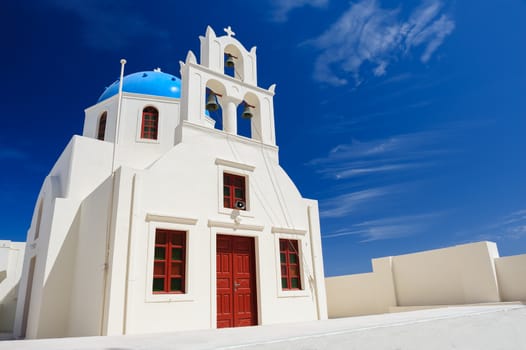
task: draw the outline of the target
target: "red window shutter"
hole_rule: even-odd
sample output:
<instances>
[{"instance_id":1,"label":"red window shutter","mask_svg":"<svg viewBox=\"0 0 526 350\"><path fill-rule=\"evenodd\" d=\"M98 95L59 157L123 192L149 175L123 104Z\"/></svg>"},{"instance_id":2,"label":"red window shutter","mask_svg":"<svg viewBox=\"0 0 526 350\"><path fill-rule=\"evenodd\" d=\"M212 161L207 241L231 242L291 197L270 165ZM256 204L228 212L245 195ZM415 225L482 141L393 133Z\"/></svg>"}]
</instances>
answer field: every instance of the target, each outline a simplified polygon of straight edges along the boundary
<instances>
[{"instance_id":1,"label":"red window shutter","mask_svg":"<svg viewBox=\"0 0 526 350\"><path fill-rule=\"evenodd\" d=\"M283 290L298 290L302 289L301 283L300 272L300 263L298 245L298 240L280 239L280 254L281 276L281 284Z\"/></svg>"},{"instance_id":2,"label":"red window shutter","mask_svg":"<svg viewBox=\"0 0 526 350\"><path fill-rule=\"evenodd\" d=\"M237 201L242 201L246 203L246 180L244 176L234 175L235 174L224 173L223 184L223 206L226 208L233 208L237 209L236 204Z\"/></svg>"},{"instance_id":3,"label":"red window shutter","mask_svg":"<svg viewBox=\"0 0 526 350\"><path fill-rule=\"evenodd\" d=\"M186 252L186 232L182 231L177 231L157 229L156 232L154 253L153 282L152 291L154 294L185 293L185 274Z\"/></svg>"},{"instance_id":4,"label":"red window shutter","mask_svg":"<svg viewBox=\"0 0 526 350\"><path fill-rule=\"evenodd\" d=\"M158 114L159 114L157 109L153 107L146 107L143 111L142 117L141 138L148 139L157 140L158 134Z\"/></svg>"}]
</instances>

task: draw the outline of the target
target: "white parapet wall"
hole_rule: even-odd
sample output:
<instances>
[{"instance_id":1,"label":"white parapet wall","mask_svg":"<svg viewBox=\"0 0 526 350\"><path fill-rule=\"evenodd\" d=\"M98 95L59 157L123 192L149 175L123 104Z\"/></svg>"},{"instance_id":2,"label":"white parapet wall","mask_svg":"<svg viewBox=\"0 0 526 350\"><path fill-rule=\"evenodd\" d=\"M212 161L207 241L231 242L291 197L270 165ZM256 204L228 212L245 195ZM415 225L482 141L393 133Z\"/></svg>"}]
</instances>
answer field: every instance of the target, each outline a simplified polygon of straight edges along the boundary
<instances>
[{"instance_id":1,"label":"white parapet wall","mask_svg":"<svg viewBox=\"0 0 526 350\"><path fill-rule=\"evenodd\" d=\"M492 242L476 242L452 247L372 260L373 272L367 273L326 278L326 287L329 317L341 317L383 313L408 309L435 307L445 305L455 305L519 301L526 302L526 254L516 256L500 258L496 244Z\"/></svg>"},{"instance_id":2,"label":"white parapet wall","mask_svg":"<svg viewBox=\"0 0 526 350\"><path fill-rule=\"evenodd\" d=\"M443 305L452 305L500 301L499 297L493 258L498 258L498 252L494 242L480 242L475 243L460 245L452 247L393 257L393 280L394 278L398 306Z\"/></svg>"},{"instance_id":3,"label":"white parapet wall","mask_svg":"<svg viewBox=\"0 0 526 350\"><path fill-rule=\"evenodd\" d=\"M501 299L503 301L518 301L516 300L526 301L526 254L499 258L495 259L495 263L498 280Z\"/></svg>"},{"instance_id":4,"label":"white parapet wall","mask_svg":"<svg viewBox=\"0 0 526 350\"><path fill-rule=\"evenodd\" d=\"M374 273L365 273L351 276L343 276L328 278L326 280L326 287L328 298L327 303L330 318L361 315L387 313L389 305L394 305L394 294L385 290L384 279Z\"/></svg>"},{"instance_id":5,"label":"white parapet wall","mask_svg":"<svg viewBox=\"0 0 526 350\"><path fill-rule=\"evenodd\" d=\"M11 333L13 330L13 323L15 314L17 299L17 292L22 270L24 255L25 243L21 242L14 242L7 240L0 240L0 333Z\"/></svg>"}]
</instances>

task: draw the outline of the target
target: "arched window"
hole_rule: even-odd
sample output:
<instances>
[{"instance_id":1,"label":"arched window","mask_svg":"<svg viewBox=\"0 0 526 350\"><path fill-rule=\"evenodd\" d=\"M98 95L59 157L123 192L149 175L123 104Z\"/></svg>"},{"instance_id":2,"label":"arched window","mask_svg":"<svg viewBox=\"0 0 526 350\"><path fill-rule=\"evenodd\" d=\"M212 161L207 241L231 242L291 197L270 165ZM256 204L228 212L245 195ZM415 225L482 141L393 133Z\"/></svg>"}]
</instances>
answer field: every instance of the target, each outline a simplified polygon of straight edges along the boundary
<instances>
[{"instance_id":1,"label":"arched window","mask_svg":"<svg viewBox=\"0 0 526 350\"><path fill-rule=\"evenodd\" d=\"M147 107L143 109L142 117L141 138L148 139L157 140L158 130L158 110L153 107Z\"/></svg>"},{"instance_id":2,"label":"arched window","mask_svg":"<svg viewBox=\"0 0 526 350\"><path fill-rule=\"evenodd\" d=\"M100 116L99 121L98 128L97 139L102 140L104 140L105 135L106 123L107 116L107 112L105 112Z\"/></svg>"},{"instance_id":3,"label":"arched window","mask_svg":"<svg viewBox=\"0 0 526 350\"><path fill-rule=\"evenodd\" d=\"M244 67L243 56L240 49L236 46L232 44L228 44L224 49L224 74L233 77L242 81L244 81Z\"/></svg>"}]
</instances>

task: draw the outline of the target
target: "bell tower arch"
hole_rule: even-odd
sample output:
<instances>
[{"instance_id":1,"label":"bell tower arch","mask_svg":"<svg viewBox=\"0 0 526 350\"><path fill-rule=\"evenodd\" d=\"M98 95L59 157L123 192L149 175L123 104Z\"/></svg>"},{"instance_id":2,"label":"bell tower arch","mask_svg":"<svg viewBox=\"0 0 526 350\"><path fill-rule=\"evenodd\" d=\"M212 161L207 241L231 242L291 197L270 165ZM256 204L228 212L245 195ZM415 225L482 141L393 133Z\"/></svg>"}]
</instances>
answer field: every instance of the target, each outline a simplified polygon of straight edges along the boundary
<instances>
[{"instance_id":1,"label":"bell tower arch","mask_svg":"<svg viewBox=\"0 0 526 350\"><path fill-rule=\"evenodd\" d=\"M200 36L200 63L192 51L188 52L185 62L180 61L182 82L181 107L181 114L182 120L192 123L213 128L214 123L210 121L206 108L217 99L217 108L221 108L223 131L230 134L237 134L237 121L240 116L237 111L238 105L243 105L245 109L242 115L251 120L251 138L266 144L275 145L274 113L273 100L275 84L266 90L257 86L257 62L255 46L248 50L236 39L230 26L224 29L226 35L218 37L212 28L208 25L205 36ZM227 70L233 70L233 74L229 75Z\"/></svg>"},{"instance_id":2,"label":"bell tower arch","mask_svg":"<svg viewBox=\"0 0 526 350\"><path fill-rule=\"evenodd\" d=\"M200 60L201 65L219 73L225 73L225 56L229 55L233 57L235 74L236 78L248 84L257 85L256 46L252 47L248 52L241 43L233 37L235 34L230 27L224 29L228 35L217 37L211 26L207 28L205 36L200 36L201 45Z\"/></svg>"}]
</instances>

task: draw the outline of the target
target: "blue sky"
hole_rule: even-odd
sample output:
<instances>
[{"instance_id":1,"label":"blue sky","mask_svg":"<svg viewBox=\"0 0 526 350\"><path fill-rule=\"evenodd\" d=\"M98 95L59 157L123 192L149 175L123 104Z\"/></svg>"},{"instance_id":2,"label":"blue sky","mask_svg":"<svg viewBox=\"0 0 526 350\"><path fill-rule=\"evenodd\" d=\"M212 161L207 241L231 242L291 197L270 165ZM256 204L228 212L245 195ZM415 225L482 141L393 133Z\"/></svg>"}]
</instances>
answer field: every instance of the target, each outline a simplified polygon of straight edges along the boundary
<instances>
[{"instance_id":1,"label":"blue sky","mask_svg":"<svg viewBox=\"0 0 526 350\"><path fill-rule=\"evenodd\" d=\"M0 130L1 239L24 240L40 185L72 135L81 133L85 108L95 103L102 90L118 77L121 57L127 58L126 73L157 68L179 76L179 64L189 49L199 53L199 38L210 24L218 34L229 24L245 47L257 46L259 86L266 87L277 82L275 102L277 136L281 163L305 197L319 199L326 274L333 275L370 271L370 258L400 254L482 240L497 241L501 255L526 254L526 0L485 1L302 0L228 1L203 1L184 4L178 1L37 0L18 2L10 0L1 4L0 25L2 40L0 101L3 112L3 126Z\"/></svg>"}]
</instances>

